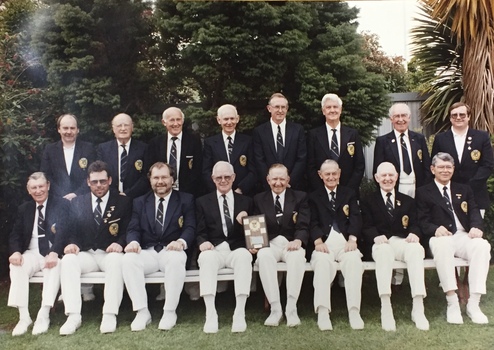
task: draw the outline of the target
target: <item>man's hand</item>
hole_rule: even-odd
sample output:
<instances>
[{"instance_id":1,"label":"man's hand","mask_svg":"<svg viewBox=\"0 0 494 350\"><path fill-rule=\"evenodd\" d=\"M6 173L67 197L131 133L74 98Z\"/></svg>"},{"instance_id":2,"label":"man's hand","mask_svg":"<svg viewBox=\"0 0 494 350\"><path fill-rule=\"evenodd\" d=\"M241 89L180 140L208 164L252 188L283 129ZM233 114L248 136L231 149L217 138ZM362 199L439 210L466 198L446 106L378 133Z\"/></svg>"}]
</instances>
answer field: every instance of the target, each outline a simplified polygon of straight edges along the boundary
<instances>
[{"instance_id":1,"label":"man's hand","mask_svg":"<svg viewBox=\"0 0 494 350\"><path fill-rule=\"evenodd\" d=\"M199 246L200 251L202 252L208 250L212 250L214 249L214 245L208 241L204 242Z\"/></svg>"},{"instance_id":2,"label":"man's hand","mask_svg":"<svg viewBox=\"0 0 494 350\"><path fill-rule=\"evenodd\" d=\"M451 236L452 234L451 232L447 230L444 226L440 226L436 229L435 233L435 236L438 237L447 236Z\"/></svg>"},{"instance_id":3,"label":"man's hand","mask_svg":"<svg viewBox=\"0 0 494 350\"><path fill-rule=\"evenodd\" d=\"M242 211L237 215L236 219L238 223L242 225L243 223L243 218L248 216L248 213L246 211Z\"/></svg>"},{"instance_id":4,"label":"man's hand","mask_svg":"<svg viewBox=\"0 0 494 350\"><path fill-rule=\"evenodd\" d=\"M10 263L15 266L21 266L23 263L23 258L21 253L19 252L14 252L9 258L9 263Z\"/></svg>"},{"instance_id":5,"label":"man's hand","mask_svg":"<svg viewBox=\"0 0 494 350\"><path fill-rule=\"evenodd\" d=\"M376 236L374 239L374 243L378 245L381 244L388 243L388 240L386 236L384 235L379 235L381 236Z\"/></svg>"},{"instance_id":6,"label":"man's hand","mask_svg":"<svg viewBox=\"0 0 494 350\"><path fill-rule=\"evenodd\" d=\"M71 200L76 197L78 196L74 193L70 193L62 197L70 201Z\"/></svg>"},{"instance_id":7,"label":"man's hand","mask_svg":"<svg viewBox=\"0 0 494 350\"><path fill-rule=\"evenodd\" d=\"M45 258L45 261L44 268L46 268L50 269L58 265L58 254L54 252L50 252Z\"/></svg>"},{"instance_id":8,"label":"man's hand","mask_svg":"<svg viewBox=\"0 0 494 350\"><path fill-rule=\"evenodd\" d=\"M141 251L141 247L139 243L135 241L131 241L133 242L128 243L124 250L127 253L140 253Z\"/></svg>"},{"instance_id":9,"label":"man's hand","mask_svg":"<svg viewBox=\"0 0 494 350\"><path fill-rule=\"evenodd\" d=\"M327 246L321 238L320 238L314 241L315 248L315 252L316 251L323 253L329 253L329 250Z\"/></svg>"},{"instance_id":10,"label":"man's hand","mask_svg":"<svg viewBox=\"0 0 494 350\"><path fill-rule=\"evenodd\" d=\"M184 246L183 242L179 241L172 241L166 246L166 250L171 251L169 250L178 251L183 251L185 247Z\"/></svg>"},{"instance_id":11,"label":"man's hand","mask_svg":"<svg viewBox=\"0 0 494 350\"><path fill-rule=\"evenodd\" d=\"M301 240L299 239L295 239L295 240L288 242L287 247L286 245L287 251L295 251L301 248L302 244Z\"/></svg>"},{"instance_id":12,"label":"man's hand","mask_svg":"<svg viewBox=\"0 0 494 350\"><path fill-rule=\"evenodd\" d=\"M80 250L78 246L75 244L70 244L66 246L64 250L64 254L78 254Z\"/></svg>"},{"instance_id":13,"label":"man's hand","mask_svg":"<svg viewBox=\"0 0 494 350\"><path fill-rule=\"evenodd\" d=\"M119 244L115 242L111 244L111 245L107 247L106 251L107 253L111 253L114 252L119 253L123 252L123 247Z\"/></svg>"},{"instance_id":14,"label":"man's hand","mask_svg":"<svg viewBox=\"0 0 494 350\"><path fill-rule=\"evenodd\" d=\"M420 240L418 236L417 235L413 233L409 233L409 234L405 240L406 242L411 243L418 243Z\"/></svg>"},{"instance_id":15,"label":"man's hand","mask_svg":"<svg viewBox=\"0 0 494 350\"><path fill-rule=\"evenodd\" d=\"M123 196L125 196L127 195L123 192L118 193Z\"/></svg>"},{"instance_id":16,"label":"man's hand","mask_svg":"<svg viewBox=\"0 0 494 350\"><path fill-rule=\"evenodd\" d=\"M251 248L250 250L249 248L249 252L253 255L258 254L256 253L260 250L258 249Z\"/></svg>"},{"instance_id":17,"label":"man's hand","mask_svg":"<svg viewBox=\"0 0 494 350\"><path fill-rule=\"evenodd\" d=\"M472 227L469 232L468 235L470 238L482 238L483 234L483 233L480 229L473 227Z\"/></svg>"},{"instance_id":18,"label":"man's hand","mask_svg":"<svg viewBox=\"0 0 494 350\"><path fill-rule=\"evenodd\" d=\"M349 238L345 245L345 252L348 252L353 251L357 249L357 240L355 236L353 235L349 235Z\"/></svg>"}]
</instances>

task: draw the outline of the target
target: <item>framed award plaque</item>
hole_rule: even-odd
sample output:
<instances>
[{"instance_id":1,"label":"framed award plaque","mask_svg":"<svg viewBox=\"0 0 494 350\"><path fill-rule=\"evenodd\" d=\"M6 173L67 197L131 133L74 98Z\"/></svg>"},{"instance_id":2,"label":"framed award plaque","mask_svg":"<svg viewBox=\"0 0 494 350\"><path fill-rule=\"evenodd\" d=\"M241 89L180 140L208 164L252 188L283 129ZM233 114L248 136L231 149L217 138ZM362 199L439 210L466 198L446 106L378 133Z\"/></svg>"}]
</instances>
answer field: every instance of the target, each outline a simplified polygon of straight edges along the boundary
<instances>
[{"instance_id":1,"label":"framed award plaque","mask_svg":"<svg viewBox=\"0 0 494 350\"><path fill-rule=\"evenodd\" d=\"M262 215L248 216L243 218L243 224L246 241L246 245L247 249L260 249L268 246L269 244L266 225L265 219L265 215L263 213Z\"/></svg>"}]
</instances>

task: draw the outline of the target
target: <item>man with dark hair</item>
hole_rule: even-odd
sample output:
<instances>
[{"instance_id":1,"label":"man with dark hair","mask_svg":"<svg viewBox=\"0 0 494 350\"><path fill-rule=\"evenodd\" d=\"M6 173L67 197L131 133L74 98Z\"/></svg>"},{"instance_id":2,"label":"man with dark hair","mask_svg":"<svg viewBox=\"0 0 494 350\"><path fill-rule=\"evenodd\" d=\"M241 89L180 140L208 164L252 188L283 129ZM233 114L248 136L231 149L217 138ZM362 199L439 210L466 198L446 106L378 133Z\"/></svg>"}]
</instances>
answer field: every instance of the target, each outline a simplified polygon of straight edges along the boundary
<instances>
[{"instance_id":1,"label":"man with dark hair","mask_svg":"<svg viewBox=\"0 0 494 350\"><path fill-rule=\"evenodd\" d=\"M423 233L429 239L429 245L433 255L442 288L446 295L447 305L447 323L462 324L463 320L457 294L457 282L455 276L454 256L459 257L469 262L469 297L466 309L467 314L474 323L483 324L488 323L488 317L479 309L480 296L486 293L486 283L489 267L491 247L487 240L483 239L483 222L472 191L469 186L451 181L455 168L454 158L448 153L439 152L432 159L431 170L435 178L433 182L417 189L416 204L417 202L419 224Z\"/></svg>"},{"instance_id":2,"label":"man with dark hair","mask_svg":"<svg viewBox=\"0 0 494 350\"><path fill-rule=\"evenodd\" d=\"M165 163L157 162L151 166L148 174L152 191L134 200L132 218L127 231L127 244L123 261L123 276L128 293L132 301L133 309L137 314L131 325L131 331L137 331L144 330L151 321L151 315L148 308L145 284L145 275L159 270L165 273L164 286L166 293L163 316L159 324L158 328L162 330L170 330L175 326L177 318L176 310L184 284L186 273L185 267L187 258L185 251L194 245L196 224L193 195L187 193L173 190L174 174L174 168Z\"/></svg>"},{"instance_id":3,"label":"man with dark hair","mask_svg":"<svg viewBox=\"0 0 494 350\"><path fill-rule=\"evenodd\" d=\"M469 185L473 192L475 200L481 211L482 217L490 205L489 193L487 187L487 180L490 176L494 168L494 158L493 151L489 135L487 131L476 130L469 127L470 115L470 107L466 104L462 102L457 102L452 105L449 110L451 125L451 129L436 135L432 149L432 157L441 151L449 154L453 157L455 168L451 181L459 183Z\"/></svg>"},{"instance_id":4,"label":"man with dark hair","mask_svg":"<svg viewBox=\"0 0 494 350\"><path fill-rule=\"evenodd\" d=\"M49 313L54 304L55 299L60 287L60 258L63 253L64 245L62 232L65 228L68 202L64 199L49 195L50 184L43 172L36 172L29 176L27 184L27 190L33 200L26 202L19 206L14 227L9 237L10 265L10 276L11 282L8 301L8 306L15 307L19 309L19 321L12 333L13 337L26 333L29 326L32 322L28 309L29 291L29 278L37 272L43 270L43 286L41 306L32 331L33 336L47 332L50 322Z\"/></svg>"},{"instance_id":5,"label":"man with dark hair","mask_svg":"<svg viewBox=\"0 0 494 350\"><path fill-rule=\"evenodd\" d=\"M87 184L92 192L72 199L70 207L70 223L67 240L68 245L64 249L65 255L62 260L61 277L61 285L67 320L60 329L60 335L71 335L81 326L81 298L80 294L81 274L96 271L105 271L105 279L103 316L100 328L101 333L113 333L116 329L116 318L123 295L122 260L125 243L125 235L130 218L132 205L131 199L120 195L115 191L109 191L112 180L107 164L101 161L97 161L89 165L88 170Z\"/></svg>"}]
</instances>

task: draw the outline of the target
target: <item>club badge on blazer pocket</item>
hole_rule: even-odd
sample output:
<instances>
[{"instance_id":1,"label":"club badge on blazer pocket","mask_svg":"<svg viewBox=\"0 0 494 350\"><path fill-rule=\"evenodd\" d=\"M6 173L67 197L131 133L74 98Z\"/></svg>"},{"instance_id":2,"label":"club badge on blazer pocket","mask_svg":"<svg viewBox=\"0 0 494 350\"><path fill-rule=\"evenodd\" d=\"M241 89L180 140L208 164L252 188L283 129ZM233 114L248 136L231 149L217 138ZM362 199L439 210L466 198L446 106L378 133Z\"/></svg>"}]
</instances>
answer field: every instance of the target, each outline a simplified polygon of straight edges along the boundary
<instances>
[{"instance_id":1,"label":"club badge on blazer pocket","mask_svg":"<svg viewBox=\"0 0 494 350\"><path fill-rule=\"evenodd\" d=\"M245 155L241 155L239 159L240 165L244 167L247 165L247 157Z\"/></svg>"},{"instance_id":2,"label":"club badge on blazer pocket","mask_svg":"<svg viewBox=\"0 0 494 350\"><path fill-rule=\"evenodd\" d=\"M402 218L402 225L404 229L407 229L409 224L409 217L408 215L404 215Z\"/></svg>"},{"instance_id":3,"label":"club badge on blazer pocket","mask_svg":"<svg viewBox=\"0 0 494 350\"><path fill-rule=\"evenodd\" d=\"M350 211L348 203L347 205L346 203L343 207L343 211L346 217L348 218L350 214Z\"/></svg>"},{"instance_id":4,"label":"club badge on blazer pocket","mask_svg":"<svg viewBox=\"0 0 494 350\"><path fill-rule=\"evenodd\" d=\"M80 168L82 169L86 169L88 164L88 160L86 158L82 158L80 159L79 159L78 163Z\"/></svg>"},{"instance_id":5,"label":"club badge on blazer pocket","mask_svg":"<svg viewBox=\"0 0 494 350\"><path fill-rule=\"evenodd\" d=\"M141 160L136 160L135 164L134 165L137 171L141 172L143 167L143 161Z\"/></svg>"},{"instance_id":6,"label":"club badge on blazer pocket","mask_svg":"<svg viewBox=\"0 0 494 350\"><path fill-rule=\"evenodd\" d=\"M348 154L352 157L354 156L355 152L355 142L351 142L347 143L347 148Z\"/></svg>"}]
</instances>

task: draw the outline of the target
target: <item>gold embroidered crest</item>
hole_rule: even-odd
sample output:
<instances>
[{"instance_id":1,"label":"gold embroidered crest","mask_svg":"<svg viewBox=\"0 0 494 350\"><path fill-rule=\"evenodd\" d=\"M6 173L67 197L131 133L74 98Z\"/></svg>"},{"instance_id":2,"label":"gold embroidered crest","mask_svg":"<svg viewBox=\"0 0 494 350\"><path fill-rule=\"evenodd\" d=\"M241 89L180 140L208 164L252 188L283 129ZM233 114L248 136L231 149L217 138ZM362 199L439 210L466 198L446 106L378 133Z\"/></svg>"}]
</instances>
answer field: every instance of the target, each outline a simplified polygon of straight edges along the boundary
<instances>
[{"instance_id":1,"label":"gold embroidered crest","mask_svg":"<svg viewBox=\"0 0 494 350\"><path fill-rule=\"evenodd\" d=\"M468 212L468 205L466 201L463 201L461 204L461 208L465 214L466 213Z\"/></svg>"},{"instance_id":2,"label":"gold embroidered crest","mask_svg":"<svg viewBox=\"0 0 494 350\"><path fill-rule=\"evenodd\" d=\"M114 223L109 226L109 231L111 235L115 236L117 235L119 231L119 227L118 223Z\"/></svg>"},{"instance_id":3,"label":"gold embroidered crest","mask_svg":"<svg viewBox=\"0 0 494 350\"><path fill-rule=\"evenodd\" d=\"M349 206L350 205L346 204L343 207L343 211L345 215L346 216L348 217L350 213Z\"/></svg>"},{"instance_id":4,"label":"gold embroidered crest","mask_svg":"<svg viewBox=\"0 0 494 350\"><path fill-rule=\"evenodd\" d=\"M355 147L353 143L349 143L348 145L347 143L347 150L349 154L349 155L353 157L355 152Z\"/></svg>"},{"instance_id":5,"label":"gold embroidered crest","mask_svg":"<svg viewBox=\"0 0 494 350\"><path fill-rule=\"evenodd\" d=\"M423 154L421 149L420 148L417 152L417 157L418 157L421 162L422 160L422 158Z\"/></svg>"},{"instance_id":6,"label":"gold embroidered crest","mask_svg":"<svg viewBox=\"0 0 494 350\"><path fill-rule=\"evenodd\" d=\"M86 168L88 164L88 162L86 158L81 158L78 163L81 169L86 169Z\"/></svg>"},{"instance_id":7,"label":"gold embroidered crest","mask_svg":"<svg viewBox=\"0 0 494 350\"><path fill-rule=\"evenodd\" d=\"M56 223L54 223L51 227L51 232L54 234L56 234Z\"/></svg>"},{"instance_id":8,"label":"gold embroidered crest","mask_svg":"<svg viewBox=\"0 0 494 350\"><path fill-rule=\"evenodd\" d=\"M143 161L141 160L136 160L135 165L134 163L136 170L140 172L142 170L143 166Z\"/></svg>"},{"instance_id":9,"label":"gold embroidered crest","mask_svg":"<svg viewBox=\"0 0 494 350\"><path fill-rule=\"evenodd\" d=\"M183 223L184 221L183 216L180 216L178 220L178 224L181 229L183 227Z\"/></svg>"},{"instance_id":10,"label":"gold embroidered crest","mask_svg":"<svg viewBox=\"0 0 494 350\"><path fill-rule=\"evenodd\" d=\"M479 160L481 156L481 152L478 150L473 150L471 153L471 159L476 162Z\"/></svg>"},{"instance_id":11,"label":"gold embroidered crest","mask_svg":"<svg viewBox=\"0 0 494 350\"><path fill-rule=\"evenodd\" d=\"M244 167L247 165L247 157L245 155L241 155L239 159L240 165Z\"/></svg>"},{"instance_id":12,"label":"gold embroidered crest","mask_svg":"<svg viewBox=\"0 0 494 350\"><path fill-rule=\"evenodd\" d=\"M298 212L294 212L292 216L293 223L296 224L297 222Z\"/></svg>"},{"instance_id":13,"label":"gold embroidered crest","mask_svg":"<svg viewBox=\"0 0 494 350\"><path fill-rule=\"evenodd\" d=\"M407 229L409 222L409 217L406 215L405 214L402 218L402 224L405 230L406 229Z\"/></svg>"},{"instance_id":14,"label":"gold embroidered crest","mask_svg":"<svg viewBox=\"0 0 494 350\"><path fill-rule=\"evenodd\" d=\"M188 166L190 170L192 169L193 165L193 158L191 158L188 163Z\"/></svg>"}]
</instances>

